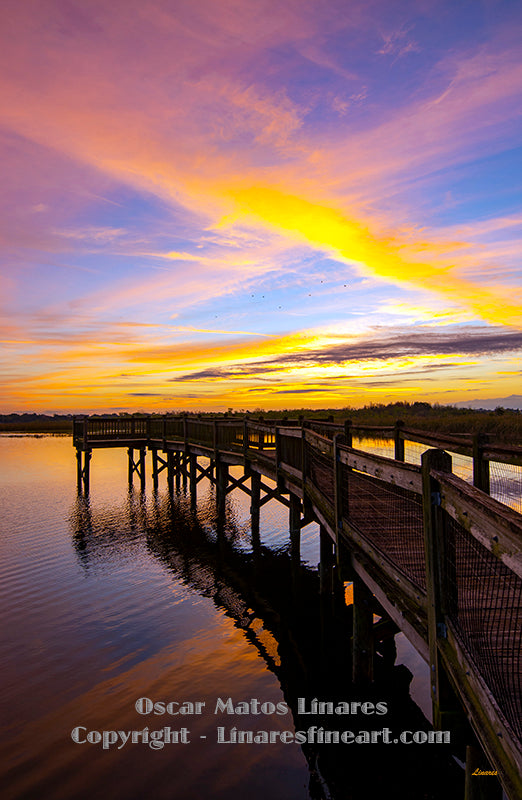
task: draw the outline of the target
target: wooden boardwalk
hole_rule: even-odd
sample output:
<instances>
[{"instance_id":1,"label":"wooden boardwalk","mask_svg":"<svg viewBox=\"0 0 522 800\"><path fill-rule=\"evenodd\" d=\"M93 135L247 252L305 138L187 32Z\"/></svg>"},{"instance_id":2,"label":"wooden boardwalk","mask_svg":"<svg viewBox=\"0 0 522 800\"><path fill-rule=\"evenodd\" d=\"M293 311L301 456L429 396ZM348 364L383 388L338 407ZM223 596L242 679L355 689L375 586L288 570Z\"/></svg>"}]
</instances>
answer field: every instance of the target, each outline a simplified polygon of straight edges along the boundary
<instances>
[{"instance_id":1,"label":"wooden boardwalk","mask_svg":"<svg viewBox=\"0 0 522 800\"><path fill-rule=\"evenodd\" d=\"M271 424L245 419L213 419L188 417L94 418L75 420L73 442L77 452L79 490L88 491L92 451L97 448L126 447L130 482L136 474L145 490L146 452L151 452L153 485L157 489L159 472L166 470L169 488L187 484L195 503L199 481L206 477L215 485L218 508L224 508L226 495L237 488L251 496L252 534L259 533L259 509L273 497L289 508L290 539L296 552L301 528L314 519L321 529L321 579L324 592L332 591L335 583L350 579L354 585L353 678L358 682L373 680L373 612L396 623L430 665L434 727L443 731L460 724L463 711L510 800L522 797L522 515L489 497L489 461L522 465L522 448L498 446L483 437L451 437L407 431L400 423L393 429L395 460L353 449L350 425L286 420ZM474 486L453 475L451 457L445 450L473 457ZM432 448L425 451L421 466L404 463L404 442L412 438ZM471 800L477 782L468 777L467 796ZM241 477L232 476L229 467L241 467Z\"/></svg>"}]
</instances>

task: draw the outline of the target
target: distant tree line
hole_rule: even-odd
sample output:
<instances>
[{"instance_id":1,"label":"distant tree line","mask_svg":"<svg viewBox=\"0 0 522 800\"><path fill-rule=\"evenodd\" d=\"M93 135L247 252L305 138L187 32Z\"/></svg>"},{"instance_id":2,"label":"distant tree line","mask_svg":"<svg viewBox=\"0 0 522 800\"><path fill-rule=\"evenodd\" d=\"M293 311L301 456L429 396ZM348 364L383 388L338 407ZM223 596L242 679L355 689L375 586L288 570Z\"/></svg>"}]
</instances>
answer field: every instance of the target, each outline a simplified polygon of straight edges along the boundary
<instances>
[{"instance_id":1,"label":"distant tree line","mask_svg":"<svg viewBox=\"0 0 522 800\"><path fill-rule=\"evenodd\" d=\"M359 408L346 407L341 409L282 409L265 412L262 408L234 410L230 407L226 413L196 412L186 412L188 416L211 417L241 417L246 416L257 419L295 419L301 416L308 419L329 419L338 423L350 418L354 424L392 426L399 418L408 427L443 433L469 433L480 432L494 434L499 440L514 443L522 443L522 413L518 410L512 410L499 407L493 411L417 402L396 402L389 404L372 404ZM73 414L57 414L51 415L32 413L17 414L0 414L0 432L52 433L72 433ZM97 417L143 416L144 412L97 414L90 416ZM179 415L178 410L152 416Z\"/></svg>"}]
</instances>

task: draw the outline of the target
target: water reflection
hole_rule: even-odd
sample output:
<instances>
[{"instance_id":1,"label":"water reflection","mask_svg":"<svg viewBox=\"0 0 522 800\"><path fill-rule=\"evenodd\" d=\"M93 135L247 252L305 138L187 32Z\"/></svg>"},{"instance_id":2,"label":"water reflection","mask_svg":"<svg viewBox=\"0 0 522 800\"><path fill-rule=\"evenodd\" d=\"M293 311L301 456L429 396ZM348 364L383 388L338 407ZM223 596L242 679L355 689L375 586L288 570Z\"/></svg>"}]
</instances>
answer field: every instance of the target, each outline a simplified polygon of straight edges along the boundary
<instances>
[{"instance_id":1,"label":"water reflection","mask_svg":"<svg viewBox=\"0 0 522 800\"><path fill-rule=\"evenodd\" d=\"M348 680L351 673L349 645L351 610L339 597L320 599L318 572L292 556L289 543L273 549L252 538L249 526L241 523L230 504L224 516L219 516L211 492L194 507L187 495L154 494L149 501L142 495L131 491L121 509L91 509L88 499L79 498L71 518L72 535L82 568L86 571L105 561L120 558L123 550L132 549L141 535L148 552L172 575L178 593L183 586L187 597L196 594L209 599L250 645L249 659L254 650L278 680L291 713L292 721L252 716L217 720L218 724L252 730L277 728L307 730L311 727L339 730L381 730L384 725L395 732L429 730L429 725L409 696L410 673L404 666L394 666L394 641L387 638L380 644L375 687L358 693ZM353 752L345 745L322 745L315 742L301 746L309 769L308 797L319 798L328 793L333 798L364 798L387 794L393 786L403 798L461 797L462 773L450 757L455 748L424 748L376 744ZM384 718L299 715L299 698L385 702L389 710ZM252 756L253 745L240 745L241 759ZM200 681L208 666L199 663ZM216 651L211 655L214 663L221 657ZM217 796L218 786L213 786L210 796ZM244 699L232 689L236 701Z\"/></svg>"},{"instance_id":2,"label":"water reflection","mask_svg":"<svg viewBox=\"0 0 522 800\"><path fill-rule=\"evenodd\" d=\"M351 673L347 643L351 614L337 603L333 617L318 595L316 528L311 524L303 533L301 560L289 551L286 510L273 501L262 508L260 538L252 542L247 497L236 491L229 496L225 518L217 518L213 493L205 481L198 485L197 508L182 491L171 500L164 490L151 497L128 491L125 454L116 449L95 453L90 499L75 497L76 465L69 438L1 439L0 475L1 523L0 598L4 617L0 640L0 673L5 691L0 741L4 798L85 799L100 795L122 800L140 800L151 795L159 800L247 798L251 800L304 800L319 797L326 784L333 800L394 795L409 799L461 796L462 774L441 749L429 747L341 745L301 747L295 744L231 745L216 743L217 725L246 729L305 730L311 725L352 730L368 729L370 716L315 720L297 715L297 697L353 700L358 697L347 679ZM98 731L177 727L175 718L139 716L133 704L143 695L158 700L205 701L208 713L190 718L191 744L154 751L142 744L104 751L98 745L74 744L70 735L75 725ZM391 711L382 719L389 728L416 730L428 727L408 693L410 673L390 664L394 654L383 646L377 685L360 699L386 701ZM289 703L288 715L215 716L214 708L217 697Z\"/></svg>"}]
</instances>

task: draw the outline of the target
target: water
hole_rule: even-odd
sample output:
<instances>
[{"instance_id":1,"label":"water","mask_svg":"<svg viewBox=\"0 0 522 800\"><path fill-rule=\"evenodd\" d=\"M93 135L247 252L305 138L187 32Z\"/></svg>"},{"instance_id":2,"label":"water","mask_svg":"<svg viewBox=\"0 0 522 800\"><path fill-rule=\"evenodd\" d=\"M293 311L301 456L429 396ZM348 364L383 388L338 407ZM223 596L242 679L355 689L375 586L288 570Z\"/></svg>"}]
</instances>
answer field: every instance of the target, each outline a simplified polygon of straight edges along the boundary
<instances>
[{"instance_id":1,"label":"water","mask_svg":"<svg viewBox=\"0 0 522 800\"><path fill-rule=\"evenodd\" d=\"M316 565L320 557L316 524L303 529L300 566L290 566L286 508L273 501L262 508L261 544L252 547L247 495L233 491L224 523L216 518L213 493L206 480L199 483L197 509L183 493L171 500L163 482L157 495L127 490L125 450L93 451L90 499L76 496L74 452L69 437L0 436L0 598L3 614L0 672L3 682L1 749L6 798L88 798L99 795L128 800L153 795L158 798L265 798L294 800L320 797L327 790L334 799L374 797L396 784L402 797L419 798L419 787L430 787L424 797L460 796L460 769L455 773L447 749L399 747L390 752L378 744L352 752L344 745L317 748L278 741L272 744L229 744L216 742L216 727L295 732L293 714L215 715L217 698L294 706L298 696L353 698L344 648L321 627ZM399 659L376 689L391 707L385 723L396 729L425 729L427 722L410 695L410 688L419 704L426 704L425 668L403 637L398 637ZM166 727L186 733L189 743L173 743L157 749L141 742L103 749L101 743L74 743L70 733L77 728L82 741L88 732L157 730ZM144 697L154 701L200 703L202 713L182 716L139 715L134 702ZM370 728L370 721L357 718L330 725L342 729Z\"/></svg>"}]
</instances>

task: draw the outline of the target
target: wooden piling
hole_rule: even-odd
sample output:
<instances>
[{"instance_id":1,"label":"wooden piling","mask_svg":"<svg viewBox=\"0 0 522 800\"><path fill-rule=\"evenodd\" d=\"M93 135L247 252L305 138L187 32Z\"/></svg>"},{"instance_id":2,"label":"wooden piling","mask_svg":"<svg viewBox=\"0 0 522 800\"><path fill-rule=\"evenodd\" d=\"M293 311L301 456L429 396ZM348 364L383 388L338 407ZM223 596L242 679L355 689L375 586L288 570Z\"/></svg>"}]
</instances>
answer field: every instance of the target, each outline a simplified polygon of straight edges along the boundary
<instances>
[{"instance_id":1,"label":"wooden piling","mask_svg":"<svg viewBox=\"0 0 522 800\"><path fill-rule=\"evenodd\" d=\"M321 595L327 596L331 596L333 591L334 546L333 541L325 528L321 524L319 533L320 539L320 562L319 567L320 589Z\"/></svg>"},{"instance_id":2,"label":"wooden piling","mask_svg":"<svg viewBox=\"0 0 522 800\"><path fill-rule=\"evenodd\" d=\"M250 505L251 523L251 530L252 544L254 549L258 548L260 544L260 504L261 490L260 486L261 482L261 477L259 473L251 470L250 475L250 495L251 501Z\"/></svg>"},{"instance_id":3,"label":"wooden piling","mask_svg":"<svg viewBox=\"0 0 522 800\"><path fill-rule=\"evenodd\" d=\"M82 489L82 450L78 447L76 448L77 470L77 488L79 494Z\"/></svg>"},{"instance_id":4,"label":"wooden piling","mask_svg":"<svg viewBox=\"0 0 522 800\"><path fill-rule=\"evenodd\" d=\"M374 650L373 617L374 596L361 578L354 574L353 579L353 629L352 652L352 675L354 683L359 686L367 686L373 682L374 674Z\"/></svg>"},{"instance_id":5,"label":"wooden piling","mask_svg":"<svg viewBox=\"0 0 522 800\"><path fill-rule=\"evenodd\" d=\"M179 492L181 487L181 472L182 468L181 461L181 455L180 451L176 451L174 459L175 486L177 492Z\"/></svg>"},{"instance_id":6,"label":"wooden piling","mask_svg":"<svg viewBox=\"0 0 522 800\"><path fill-rule=\"evenodd\" d=\"M291 556L292 562L300 563L300 548L301 526L301 522L302 504L300 498L290 492L289 499L289 523L290 545Z\"/></svg>"},{"instance_id":7,"label":"wooden piling","mask_svg":"<svg viewBox=\"0 0 522 800\"><path fill-rule=\"evenodd\" d=\"M159 468L158 453L155 447L152 451L152 471L153 487L156 492L159 486Z\"/></svg>"},{"instance_id":8,"label":"wooden piling","mask_svg":"<svg viewBox=\"0 0 522 800\"><path fill-rule=\"evenodd\" d=\"M128 456L128 479L129 487L131 487L133 483L134 465L134 452L133 448L128 448L127 452Z\"/></svg>"},{"instance_id":9,"label":"wooden piling","mask_svg":"<svg viewBox=\"0 0 522 800\"><path fill-rule=\"evenodd\" d=\"M83 477L84 489L84 493L87 494L89 493L90 485L90 463L92 456L92 450L85 450L84 457L84 468L83 472L84 478Z\"/></svg>"},{"instance_id":10,"label":"wooden piling","mask_svg":"<svg viewBox=\"0 0 522 800\"><path fill-rule=\"evenodd\" d=\"M88 449L82 450L81 447L76 448L77 468L77 487L78 493L88 494L90 486L90 463L92 456L92 450Z\"/></svg>"},{"instance_id":11,"label":"wooden piling","mask_svg":"<svg viewBox=\"0 0 522 800\"><path fill-rule=\"evenodd\" d=\"M188 486L189 459L189 456L187 452L183 452L181 455L182 463L182 483L184 491L186 491ZM185 423L187 422L185 418Z\"/></svg>"},{"instance_id":12,"label":"wooden piling","mask_svg":"<svg viewBox=\"0 0 522 800\"><path fill-rule=\"evenodd\" d=\"M217 461L216 468L217 479L216 486L216 499L219 513L224 512L228 481L229 469L228 465L220 460Z\"/></svg>"},{"instance_id":13,"label":"wooden piling","mask_svg":"<svg viewBox=\"0 0 522 800\"><path fill-rule=\"evenodd\" d=\"M197 499L197 454L190 454L189 457L190 483L190 488L191 500L196 501Z\"/></svg>"},{"instance_id":14,"label":"wooden piling","mask_svg":"<svg viewBox=\"0 0 522 800\"><path fill-rule=\"evenodd\" d=\"M146 448L140 448L139 464L139 468L140 488L141 492L145 492L146 486Z\"/></svg>"},{"instance_id":15,"label":"wooden piling","mask_svg":"<svg viewBox=\"0 0 522 800\"><path fill-rule=\"evenodd\" d=\"M167 481L169 494L172 494L174 489L175 465L175 454L171 449L167 453Z\"/></svg>"}]
</instances>

